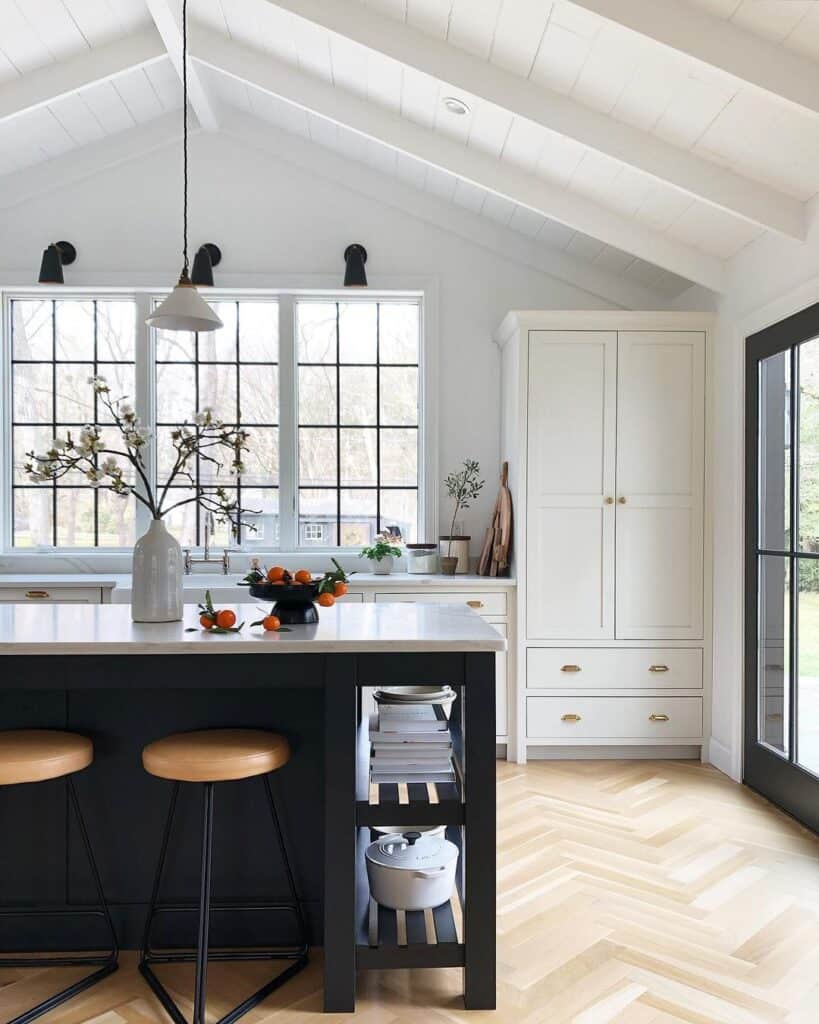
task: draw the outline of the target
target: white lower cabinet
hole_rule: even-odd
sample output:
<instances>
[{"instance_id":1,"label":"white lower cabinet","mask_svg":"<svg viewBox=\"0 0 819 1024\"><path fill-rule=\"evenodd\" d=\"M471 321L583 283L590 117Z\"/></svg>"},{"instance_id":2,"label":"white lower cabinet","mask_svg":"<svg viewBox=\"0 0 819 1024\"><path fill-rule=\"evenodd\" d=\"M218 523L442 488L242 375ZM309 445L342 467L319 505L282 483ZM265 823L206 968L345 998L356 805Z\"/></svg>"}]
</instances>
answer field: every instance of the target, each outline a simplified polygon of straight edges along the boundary
<instances>
[{"instance_id":1,"label":"white lower cabinet","mask_svg":"<svg viewBox=\"0 0 819 1024\"><path fill-rule=\"evenodd\" d=\"M607 741L630 742L636 745L659 742L688 742L695 744L701 743L703 704L701 697L656 696L648 697L617 696L613 697L570 696L529 696L526 700L527 736L531 739L540 739L567 744Z\"/></svg>"},{"instance_id":2,"label":"white lower cabinet","mask_svg":"<svg viewBox=\"0 0 819 1024\"><path fill-rule=\"evenodd\" d=\"M103 603L103 589L97 586L87 587L52 587L35 585L28 587L14 587L0 588L0 603L40 604L57 603L81 603L98 604Z\"/></svg>"},{"instance_id":3,"label":"white lower cabinet","mask_svg":"<svg viewBox=\"0 0 819 1024\"><path fill-rule=\"evenodd\" d=\"M527 652L526 685L528 689L575 690L604 689L701 689L703 685L702 649L550 648L529 648Z\"/></svg>"}]
</instances>

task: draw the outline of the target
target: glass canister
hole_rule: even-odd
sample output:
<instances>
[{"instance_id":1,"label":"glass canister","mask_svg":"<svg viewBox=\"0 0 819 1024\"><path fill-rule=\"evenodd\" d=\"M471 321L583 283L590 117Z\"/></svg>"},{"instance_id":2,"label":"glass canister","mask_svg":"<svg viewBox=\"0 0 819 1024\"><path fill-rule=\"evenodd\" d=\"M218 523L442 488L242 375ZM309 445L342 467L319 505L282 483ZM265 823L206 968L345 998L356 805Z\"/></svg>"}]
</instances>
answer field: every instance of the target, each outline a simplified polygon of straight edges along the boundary
<instances>
[{"instance_id":1,"label":"glass canister","mask_svg":"<svg viewBox=\"0 0 819 1024\"><path fill-rule=\"evenodd\" d=\"M438 550L436 544L405 544L407 559L407 574L436 574L438 570Z\"/></svg>"}]
</instances>

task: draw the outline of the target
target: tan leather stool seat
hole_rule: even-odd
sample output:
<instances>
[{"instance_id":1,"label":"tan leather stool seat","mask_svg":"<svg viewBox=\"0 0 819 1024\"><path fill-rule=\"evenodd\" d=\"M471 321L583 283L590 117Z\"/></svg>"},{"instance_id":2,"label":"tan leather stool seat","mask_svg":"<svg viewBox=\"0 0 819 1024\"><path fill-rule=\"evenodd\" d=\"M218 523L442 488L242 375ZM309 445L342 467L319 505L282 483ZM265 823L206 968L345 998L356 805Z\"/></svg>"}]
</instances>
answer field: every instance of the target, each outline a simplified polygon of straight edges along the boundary
<instances>
[{"instance_id":1,"label":"tan leather stool seat","mask_svg":"<svg viewBox=\"0 0 819 1024\"><path fill-rule=\"evenodd\" d=\"M87 737L72 733L53 730L9 730L0 732L0 785L10 785L22 783L32 783L57 778L82 770L93 762L93 744Z\"/></svg>"},{"instance_id":2,"label":"tan leather stool seat","mask_svg":"<svg viewBox=\"0 0 819 1024\"><path fill-rule=\"evenodd\" d=\"M155 776L181 782L215 782L244 779L271 772L286 764L290 757L289 743L284 736L268 731L245 729L215 729L173 734L147 745L143 751L143 764L146 771Z\"/></svg>"}]
</instances>

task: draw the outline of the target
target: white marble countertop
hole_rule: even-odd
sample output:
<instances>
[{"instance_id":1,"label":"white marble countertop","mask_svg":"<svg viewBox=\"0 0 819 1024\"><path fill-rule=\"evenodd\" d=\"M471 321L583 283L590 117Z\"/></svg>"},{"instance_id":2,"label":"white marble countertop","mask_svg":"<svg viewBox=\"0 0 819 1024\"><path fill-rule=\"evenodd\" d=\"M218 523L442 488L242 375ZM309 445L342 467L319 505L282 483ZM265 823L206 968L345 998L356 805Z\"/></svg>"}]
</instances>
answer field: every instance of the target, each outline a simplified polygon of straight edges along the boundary
<instances>
[{"instance_id":1,"label":"white marble countertop","mask_svg":"<svg viewBox=\"0 0 819 1024\"><path fill-rule=\"evenodd\" d=\"M341 653L488 652L506 650L506 640L473 610L461 606L402 603L339 603L329 609L319 608L320 620L316 625L291 627L289 632L264 632L260 627L250 628L249 623L258 620L267 608L258 603L233 605L238 622L247 622L241 633L213 634L198 628L199 613L195 604L185 605L183 622L139 625L131 621L129 605L28 605L12 604L0 605L0 655L141 654Z\"/></svg>"}]
</instances>

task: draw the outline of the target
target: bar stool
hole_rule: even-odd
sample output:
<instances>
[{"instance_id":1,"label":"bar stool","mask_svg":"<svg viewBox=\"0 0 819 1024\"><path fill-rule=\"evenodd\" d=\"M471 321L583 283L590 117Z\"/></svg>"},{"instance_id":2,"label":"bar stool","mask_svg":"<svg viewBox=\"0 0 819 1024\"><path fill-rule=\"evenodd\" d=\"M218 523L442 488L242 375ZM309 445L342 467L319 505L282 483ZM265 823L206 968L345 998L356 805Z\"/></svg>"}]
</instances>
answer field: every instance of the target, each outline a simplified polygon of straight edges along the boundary
<instances>
[{"instance_id":1,"label":"bar stool","mask_svg":"<svg viewBox=\"0 0 819 1024\"><path fill-rule=\"evenodd\" d=\"M219 1024L232 1024L306 966L308 962L307 930L295 885L269 775L290 761L290 748L286 737L271 732L246 729L216 729L171 735L147 745L143 751L143 766L148 773L174 782L144 935L139 969L175 1024L188 1024L179 1008L150 965L186 962L195 962L193 1024L205 1024L207 967L209 961L289 960L293 963L220 1019ZM248 779L261 776L292 900L282 903L230 904L211 902L211 871L215 783ZM203 817L201 861L199 906L159 903L160 888L181 783L198 783L203 785ZM220 910L285 912L295 915L299 945L243 950L209 950L210 912ZM151 933L157 913L198 910L198 935L196 952L151 949Z\"/></svg>"},{"instance_id":2,"label":"bar stool","mask_svg":"<svg viewBox=\"0 0 819 1024\"><path fill-rule=\"evenodd\" d=\"M117 940L73 780L73 774L88 767L93 762L93 746L90 739L73 733L47 730L0 731L0 786L36 783L65 777L71 806L75 815L98 897L98 904L92 908L54 910L46 906L21 907L17 906L0 908L0 917L34 918L39 917L81 918L91 916L104 918L110 937L110 951L100 955L79 954L52 956L43 953L31 956L0 957L0 968L97 966L96 970L11 1020L7 1024L27 1024L95 984L116 970L118 965Z\"/></svg>"}]
</instances>

